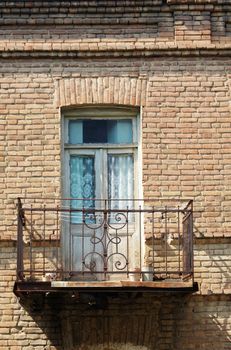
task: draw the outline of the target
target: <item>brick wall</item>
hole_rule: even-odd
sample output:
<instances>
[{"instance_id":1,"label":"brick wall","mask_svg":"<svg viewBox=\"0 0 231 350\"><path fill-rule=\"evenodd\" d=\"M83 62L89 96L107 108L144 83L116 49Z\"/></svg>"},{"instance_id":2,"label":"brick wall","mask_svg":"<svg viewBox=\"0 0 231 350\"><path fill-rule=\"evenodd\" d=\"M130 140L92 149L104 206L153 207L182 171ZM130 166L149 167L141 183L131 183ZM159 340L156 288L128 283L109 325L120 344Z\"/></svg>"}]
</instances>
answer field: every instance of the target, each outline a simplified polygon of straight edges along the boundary
<instances>
[{"instance_id":1,"label":"brick wall","mask_svg":"<svg viewBox=\"0 0 231 350\"><path fill-rule=\"evenodd\" d=\"M229 235L231 222L229 190L230 174L229 156L230 152L230 63L229 59L202 58L198 59L168 59L164 60L160 58L142 63L138 60L118 62L103 62L93 63L56 60L35 62L27 62L27 70L23 63L8 60L1 65L1 71L5 76L1 78L2 122L2 160L1 164L2 174L2 219L1 231L5 239L9 235L15 235L15 199L19 196L39 196L60 195L60 107L78 103L143 105L142 113L143 159L143 175L144 197L189 198L194 199L196 224L199 228L195 235L206 237ZM100 77L95 79L90 77L91 72Z\"/></svg>"},{"instance_id":2,"label":"brick wall","mask_svg":"<svg viewBox=\"0 0 231 350\"><path fill-rule=\"evenodd\" d=\"M219 49L230 48L230 0L214 1L181 1L165 1L159 0L128 2L123 0L106 2L108 1L78 1L72 2L68 1L58 2L52 1L52 6L48 2L10 1L2 1L0 5L1 16L0 21L1 26L0 33L0 50L4 52L4 56L8 55L7 50L14 51L26 52L43 51L46 56L49 51L65 51L73 51L78 50L78 55L84 52L89 55L93 52L103 52L113 50L134 51L137 56L137 50L172 49L190 48Z\"/></svg>"},{"instance_id":3,"label":"brick wall","mask_svg":"<svg viewBox=\"0 0 231 350\"><path fill-rule=\"evenodd\" d=\"M7 269L4 278L1 274L1 289L2 293L0 306L1 318L1 332L0 349L15 350L21 349L32 350L48 349L52 350L61 349L84 349L91 350L108 348L113 350L117 349L146 350L151 349L174 350L183 348L193 350L215 349L229 350L231 338L230 329L230 295L224 294L196 295L147 295L140 297L135 293L129 296L123 293L117 297L99 294L96 298L90 295L79 296L77 292L74 296L72 292L64 298L60 296L53 297L47 296L45 303L41 308L42 302L38 297L25 303L22 299L21 305L17 302L16 298L10 291L13 287L14 276ZM15 260L15 250L5 245L4 252L8 253L8 265L11 256L12 265Z\"/></svg>"},{"instance_id":4,"label":"brick wall","mask_svg":"<svg viewBox=\"0 0 231 350\"><path fill-rule=\"evenodd\" d=\"M149 349L176 350L180 349L229 350L231 342L230 305L231 282L230 233L231 226L230 187L231 170L230 117L231 108L230 13L231 9L229 1L167 0L139 1L136 5L123 0L108 4L104 1L74 2L53 2L53 7L46 2L12 2L2 1L0 5L0 114L0 235L1 268L0 279L0 349L8 350L73 349ZM98 311L88 306L88 298L80 302L78 298L53 299L48 296L43 310L39 311L39 303L19 301L12 293L16 270L16 200L17 196L30 197L60 197L61 157L61 135L60 124L62 107L83 104L101 104L142 106L142 125L143 183L144 197L189 198L194 199L195 217L194 231L195 237L195 279L199 285L199 292L194 295L144 297L120 300L112 299Z\"/></svg>"}]
</instances>

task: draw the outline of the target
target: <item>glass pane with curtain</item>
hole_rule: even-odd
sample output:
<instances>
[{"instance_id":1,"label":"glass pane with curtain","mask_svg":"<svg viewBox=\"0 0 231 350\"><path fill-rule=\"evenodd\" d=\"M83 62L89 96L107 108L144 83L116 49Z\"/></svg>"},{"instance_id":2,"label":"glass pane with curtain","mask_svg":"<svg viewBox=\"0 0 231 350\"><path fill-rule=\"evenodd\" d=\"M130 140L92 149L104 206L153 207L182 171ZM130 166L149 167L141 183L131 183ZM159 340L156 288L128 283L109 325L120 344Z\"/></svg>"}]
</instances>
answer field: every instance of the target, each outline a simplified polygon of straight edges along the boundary
<instances>
[{"instance_id":1,"label":"glass pane with curtain","mask_svg":"<svg viewBox=\"0 0 231 350\"><path fill-rule=\"evenodd\" d=\"M127 208L131 209L133 207L134 189L134 160L132 154L112 154L108 156L108 197L111 210L112 209L122 209L126 210ZM110 216L113 217L113 221L116 221L116 212Z\"/></svg>"},{"instance_id":2,"label":"glass pane with curtain","mask_svg":"<svg viewBox=\"0 0 231 350\"><path fill-rule=\"evenodd\" d=\"M73 199L71 202L71 209L79 209L81 210L84 206L85 209L94 209L95 205L93 198L95 198L95 183L94 156L83 155L70 155L70 194ZM81 212L76 212L71 214L71 223L81 223L83 219ZM91 221L93 220L93 216L90 212L85 218Z\"/></svg>"}]
</instances>

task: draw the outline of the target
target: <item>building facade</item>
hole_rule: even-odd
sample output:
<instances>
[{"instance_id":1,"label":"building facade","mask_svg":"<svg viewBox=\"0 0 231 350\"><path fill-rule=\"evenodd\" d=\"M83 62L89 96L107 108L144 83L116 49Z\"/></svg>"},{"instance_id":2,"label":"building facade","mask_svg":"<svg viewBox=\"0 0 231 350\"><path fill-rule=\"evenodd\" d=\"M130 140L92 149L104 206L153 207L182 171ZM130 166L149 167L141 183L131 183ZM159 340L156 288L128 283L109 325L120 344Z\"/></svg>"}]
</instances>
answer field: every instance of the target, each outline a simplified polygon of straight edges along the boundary
<instances>
[{"instance_id":1,"label":"building facade","mask_svg":"<svg viewBox=\"0 0 231 350\"><path fill-rule=\"evenodd\" d=\"M231 60L231 5L229 0L218 0L80 1L1 1L0 6L0 141L0 258L0 349L9 350L82 350L139 350L227 350L231 349Z\"/></svg>"}]
</instances>

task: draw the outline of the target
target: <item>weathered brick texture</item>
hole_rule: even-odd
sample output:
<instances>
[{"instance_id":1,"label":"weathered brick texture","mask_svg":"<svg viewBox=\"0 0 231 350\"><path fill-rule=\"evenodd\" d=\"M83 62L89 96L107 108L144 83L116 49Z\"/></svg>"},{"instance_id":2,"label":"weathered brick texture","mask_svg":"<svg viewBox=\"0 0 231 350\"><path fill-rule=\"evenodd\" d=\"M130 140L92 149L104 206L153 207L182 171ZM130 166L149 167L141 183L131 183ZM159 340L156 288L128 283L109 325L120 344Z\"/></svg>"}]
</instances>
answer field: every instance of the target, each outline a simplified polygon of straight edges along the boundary
<instances>
[{"instance_id":1,"label":"weathered brick texture","mask_svg":"<svg viewBox=\"0 0 231 350\"><path fill-rule=\"evenodd\" d=\"M62 67L58 61L53 61L48 75L43 73L49 67L45 61L40 65L28 63L28 72L23 74L24 66L19 63L13 69L9 61L2 64L1 71L11 75L11 78L2 78L1 89L1 97L5 104L2 110L3 130L1 131L3 139L2 168L4 172L3 191L1 198L3 211L1 231L5 239L11 233L15 235L15 200L17 196L60 195L60 116L59 107L80 104L123 104L142 106L143 166L143 181L145 198L152 197L164 197L193 198L196 212L195 219L201 233L194 232L207 237L229 235L230 231L229 169L230 139L230 59L217 60L211 59L188 59L166 60L156 59L147 66L136 61L131 68L125 60L122 71L121 63L108 63L106 68L99 63L98 66L77 64L71 61ZM99 78L92 78L86 73L97 69ZM110 75L113 68L114 76Z\"/></svg>"},{"instance_id":2,"label":"weathered brick texture","mask_svg":"<svg viewBox=\"0 0 231 350\"><path fill-rule=\"evenodd\" d=\"M231 8L229 0L195 0L101 1L43 1L1 1L0 6L0 252L0 350L114 349L171 350L229 350L231 346L230 298L231 292L231 127ZM67 296L63 299L46 297L45 309L38 311L32 300L30 305L16 299L13 292L16 270L16 197L61 197L61 118L62 108L87 104L125 105L141 107L142 128L142 174L144 198L158 197L169 198L190 198L194 199L195 277L200 289L196 295L153 296L129 299L122 295L120 300L111 298L107 307L99 310L90 308L87 299L81 301L76 297Z\"/></svg>"}]
</instances>

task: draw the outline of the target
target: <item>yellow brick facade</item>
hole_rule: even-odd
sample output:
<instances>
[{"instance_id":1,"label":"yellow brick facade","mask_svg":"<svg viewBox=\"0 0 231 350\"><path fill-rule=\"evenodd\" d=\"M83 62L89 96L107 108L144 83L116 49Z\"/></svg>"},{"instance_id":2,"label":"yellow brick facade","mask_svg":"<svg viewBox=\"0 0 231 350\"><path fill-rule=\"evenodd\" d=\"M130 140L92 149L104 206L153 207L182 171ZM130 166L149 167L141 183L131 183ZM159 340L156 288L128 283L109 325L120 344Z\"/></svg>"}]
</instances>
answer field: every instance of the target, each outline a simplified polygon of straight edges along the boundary
<instances>
[{"instance_id":1,"label":"yellow brick facade","mask_svg":"<svg viewBox=\"0 0 231 350\"><path fill-rule=\"evenodd\" d=\"M231 349L231 143L231 8L229 0L174 0L120 1L54 1L50 2L2 1L0 5L0 235L0 350L7 350L77 350L120 349L139 350L227 350ZM199 291L193 294L159 295L154 296L111 298L107 309L88 309L85 302L68 296L62 301L59 295L54 299L48 296L43 310L37 310L32 301L26 304L12 293L16 275L17 197L60 198L62 192L61 183L62 142L61 123L62 110L67 107L75 107L81 105L125 105L141 109L142 149L142 181L144 198L189 198L194 200L194 269Z\"/></svg>"}]
</instances>

